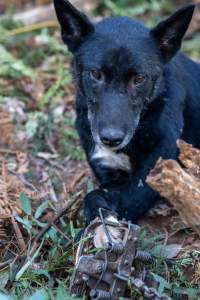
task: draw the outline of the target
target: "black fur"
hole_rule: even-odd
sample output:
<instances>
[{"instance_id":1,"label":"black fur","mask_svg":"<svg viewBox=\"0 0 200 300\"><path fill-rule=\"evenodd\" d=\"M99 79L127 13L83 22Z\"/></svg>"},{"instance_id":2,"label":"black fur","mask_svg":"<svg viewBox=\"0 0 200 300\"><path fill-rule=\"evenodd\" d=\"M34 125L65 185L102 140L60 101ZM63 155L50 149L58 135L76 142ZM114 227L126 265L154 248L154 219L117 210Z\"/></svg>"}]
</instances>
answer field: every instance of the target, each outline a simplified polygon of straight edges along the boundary
<instances>
[{"instance_id":1,"label":"black fur","mask_svg":"<svg viewBox=\"0 0 200 300\"><path fill-rule=\"evenodd\" d=\"M193 4L183 8L151 30L139 22L127 17L116 17L108 18L95 25L90 22L87 17L75 9L68 1L60 0L54 0L57 15L61 26L63 39L74 55L74 72L77 89L77 99L76 103L77 113L76 126L89 162L100 183L100 189L87 195L85 201L85 211L88 222L97 216L99 207L103 207L118 212L119 216L134 222L153 206L158 196L145 182L146 177L155 164L159 157L176 159L178 152L176 141L181 138L199 148L200 144L200 66L184 55L179 52L182 40L191 20L194 9ZM111 149L115 155L125 155L129 158L131 166L130 172L122 168L108 166L106 160L100 158L94 159L94 153L97 145Z\"/></svg>"}]
</instances>

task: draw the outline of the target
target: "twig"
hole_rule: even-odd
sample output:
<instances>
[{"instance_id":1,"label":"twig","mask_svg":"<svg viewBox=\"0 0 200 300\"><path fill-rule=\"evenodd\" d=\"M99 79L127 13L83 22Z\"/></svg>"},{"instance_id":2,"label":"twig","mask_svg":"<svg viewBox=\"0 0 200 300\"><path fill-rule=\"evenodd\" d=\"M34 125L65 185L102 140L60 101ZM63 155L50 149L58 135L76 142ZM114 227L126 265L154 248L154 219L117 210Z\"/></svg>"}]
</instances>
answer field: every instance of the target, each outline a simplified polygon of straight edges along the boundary
<instances>
[{"instance_id":1,"label":"twig","mask_svg":"<svg viewBox=\"0 0 200 300\"><path fill-rule=\"evenodd\" d=\"M49 164L55 168L56 168L62 171L65 171L66 168L62 165L54 161L53 161L50 159L39 154L41 153L38 153L37 155L37 158L38 156L41 160L42 159Z\"/></svg>"},{"instance_id":2,"label":"twig","mask_svg":"<svg viewBox=\"0 0 200 300\"><path fill-rule=\"evenodd\" d=\"M84 176L86 173L86 171L84 170L77 176L75 176L75 177L70 185L69 190L68 188L68 192L71 192L69 193L73 192L73 191L75 187L78 183Z\"/></svg>"},{"instance_id":3,"label":"twig","mask_svg":"<svg viewBox=\"0 0 200 300\"><path fill-rule=\"evenodd\" d=\"M169 238L169 234L166 228L163 230L165 231L165 235L164 246L166 246Z\"/></svg>"},{"instance_id":4,"label":"twig","mask_svg":"<svg viewBox=\"0 0 200 300\"><path fill-rule=\"evenodd\" d=\"M30 267L34 260L36 258L40 251L43 245L44 240L43 240L40 245L36 250L32 256L30 257L28 257L27 261L25 263L17 273L15 277L16 281L20 279L20 278L29 267Z\"/></svg>"},{"instance_id":5,"label":"twig","mask_svg":"<svg viewBox=\"0 0 200 300\"><path fill-rule=\"evenodd\" d=\"M29 255L33 255L33 254L36 250L39 242L44 235L58 219L62 217L76 202L79 199L75 198L77 199L74 199L65 205L63 209L59 212L58 213L46 226L42 228L40 232L36 235L33 242L31 254Z\"/></svg>"},{"instance_id":6,"label":"twig","mask_svg":"<svg viewBox=\"0 0 200 300\"><path fill-rule=\"evenodd\" d=\"M50 149L52 153L56 155L58 157L59 156L57 151L56 150L54 146L51 142L49 137L48 134L45 134L45 140Z\"/></svg>"},{"instance_id":7,"label":"twig","mask_svg":"<svg viewBox=\"0 0 200 300\"><path fill-rule=\"evenodd\" d=\"M9 149L6 149L0 148L0 153L7 154L11 154L16 155L17 151L13 151Z\"/></svg>"},{"instance_id":8,"label":"twig","mask_svg":"<svg viewBox=\"0 0 200 300\"><path fill-rule=\"evenodd\" d=\"M0 269L3 268L4 268L10 265L11 262L12 264L13 259L10 259L6 261L0 263Z\"/></svg>"},{"instance_id":9,"label":"twig","mask_svg":"<svg viewBox=\"0 0 200 300\"><path fill-rule=\"evenodd\" d=\"M53 185L51 179L49 178L47 182L47 184L49 192L50 197L52 201L58 203L58 201Z\"/></svg>"},{"instance_id":10,"label":"twig","mask_svg":"<svg viewBox=\"0 0 200 300\"><path fill-rule=\"evenodd\" d=\"M9 37L18 35L32 32L33 31L49 27L58 27L58 23L55 21L48 21L39 23L36 24L28 25L24 27L25 26L15 29L14 29L10 31L6 34L5 33L5 37Z\"/></svg>"},{"instance_id":11,"label":"twig","mask_svg":"<svg viewBox=\"0 0 200 300\"><path fill-rule=\"evenodd\" d=\"M15 173L16 176L19 177L19 178L25 186L26 186L34 191L38 193L39 191L34 185L27 181L23 174L21 174Z\"/></svg>"},{"instance_id":12,"label":"twig","mask_svg":"<svg viewBox=\"0 0 200 300\"><path fill-rule=\"evenodd\" d=\"M13 216L12 215L11 219L14 230L16 234L19 246L21 251L24 251L26 249L26 245L24 240L20 229L18 225Z\"/></svg>"},{"instance_id":13,"label":"twig","mask_svg":"<svg viewBox=\"0 0 200 300\"><path fill-rule=\"evenodd\" d=\"M40 241L43 237L46 232L53 226L56 221L60 218L76 203L77 199L78 198L74 199L65 205L65 206L49 223L44 227L41 230L34 238L33 243L31 246L31 250L25 263L16 275L15 279L18 280L32 263L42 247L44 240L43 240L41 244ZM38 249L38 247L39 243L40 245ZM71 243L70 241L69 244ZM23 250L22 253L24 252Z\"/></svg>"},{"instance_id":14,"label":"twig","mask_svg":"<svg viewBox=\"0 0 200 300\"><path fill-rule=\"evenodd\" d=\"M72 241L69 237L62 232L63 231L59 229L57 225L53 223L52 226L53 227L64 237L67 241L71 243Z\"/></svg>"}]
</instances>

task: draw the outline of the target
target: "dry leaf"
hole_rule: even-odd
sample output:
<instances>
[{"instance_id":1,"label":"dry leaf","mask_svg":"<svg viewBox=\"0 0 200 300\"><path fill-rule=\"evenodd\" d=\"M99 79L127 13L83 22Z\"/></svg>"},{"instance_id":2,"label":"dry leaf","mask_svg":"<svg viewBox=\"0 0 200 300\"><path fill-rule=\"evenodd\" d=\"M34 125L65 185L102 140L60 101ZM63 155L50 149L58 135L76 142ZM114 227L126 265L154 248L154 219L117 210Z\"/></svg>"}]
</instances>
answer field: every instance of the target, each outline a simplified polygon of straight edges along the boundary
<instances>
[{"instance_id":1,"label":"dry leaf","mask_svg":"<svg viewBox=\"0 0 200 300\"><path fill-rule=\"evenodd\" d=\"M167 259L171 259L176 258L181 251L182 249L182 245L180 244L173 244L165 246L164 250L165 254L165 256Z\"/></svg>"}]
</instances>

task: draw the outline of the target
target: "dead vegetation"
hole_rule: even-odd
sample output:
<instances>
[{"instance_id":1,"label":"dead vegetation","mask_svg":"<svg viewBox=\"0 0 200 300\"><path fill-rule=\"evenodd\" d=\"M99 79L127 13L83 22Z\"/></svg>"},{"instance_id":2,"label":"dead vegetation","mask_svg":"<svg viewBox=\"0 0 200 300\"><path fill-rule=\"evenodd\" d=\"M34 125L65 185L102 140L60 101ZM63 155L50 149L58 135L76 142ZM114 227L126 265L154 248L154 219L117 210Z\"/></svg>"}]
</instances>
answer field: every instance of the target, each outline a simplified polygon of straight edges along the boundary
<instances>
[{"instance_id":1,"label":"dead vegetation","mask_svg":"<svg viewBox=\"0 0 200 300\"><path fill-rule=\"evenodd\" d=\"M74 109L74 91L70 69L71 57L59 40L59 34L55 28L42 26L31 28L12 20L9 15L9 21L0 21L1 42L0 51L0 126L1 130L0 139L0 291L12 299L28 300L35 292L39 300L47 299L70 300L69 291L69 283L74 265L76 246L75 236L84 226L82 203L85 193L95 187L95 182L85 160L74 125L75 114ZM136 264L137 276L149 286L153 287L161 295L166 294L174 299L198 299L200 284L200 247L199 236L184 225L173 206L160 202L140 223L142 227L137 247L150 252L156 259L154 263ZM175 6L174 1L150 1L140 0L137 5L132 6L132 1L115 1L102 1L94 12L106 15L117 13L124 14L130 13L143 19L151 24L156 21L162 13L166 14ZM200 59L199 27L195 25L191 40L187 40L184 46L185 51L196 59ZM49 1L35 1L24 1L16 1L20 14L24 8L30 10L32 3L36 8L38 4L49 5ZM145 299L136 283L128 291L129 299ZM8 4L1 0L0 11L4 13ZM187 154L183 159L187 168L190 161ZM200 161L194 161L198 165Z\"/></svg>"}]
</instances>

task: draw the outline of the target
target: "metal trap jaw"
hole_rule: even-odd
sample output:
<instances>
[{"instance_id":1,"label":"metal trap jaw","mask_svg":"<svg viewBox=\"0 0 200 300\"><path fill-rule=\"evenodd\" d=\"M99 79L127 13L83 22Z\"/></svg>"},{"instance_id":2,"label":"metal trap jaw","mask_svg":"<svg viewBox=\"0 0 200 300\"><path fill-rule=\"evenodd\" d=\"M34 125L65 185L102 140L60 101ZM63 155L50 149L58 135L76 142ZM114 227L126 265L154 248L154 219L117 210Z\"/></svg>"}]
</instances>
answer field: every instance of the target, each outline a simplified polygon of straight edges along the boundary
<instances>
[{"instance_id":1,"label":"metal trap jaw","mask_svg":"<svg viewBox=\"0 0 200 300\"><path fill-rule=\"evenodd\" d=\"M116 300L123 296L127 287L127 281L131 274L133 261L136 254L136 248L135 244L138 238L140 227L129 222L123 221L116 223L110 222L103 218L102 214L100 214L100 218L96 218L86 229L82 237L77 253L76 265L71 284L71 294L77 297L80 297L86 295L87 299L98 300ZM103 226L105 233L108 238L108 242L100 249L94 247L93 240L96 230L99 226ZM116 243L110 238L108 228L112 226L116 227L116 230L120 230L122 238L121 241Z\"/></svg>"}]
</instances>

